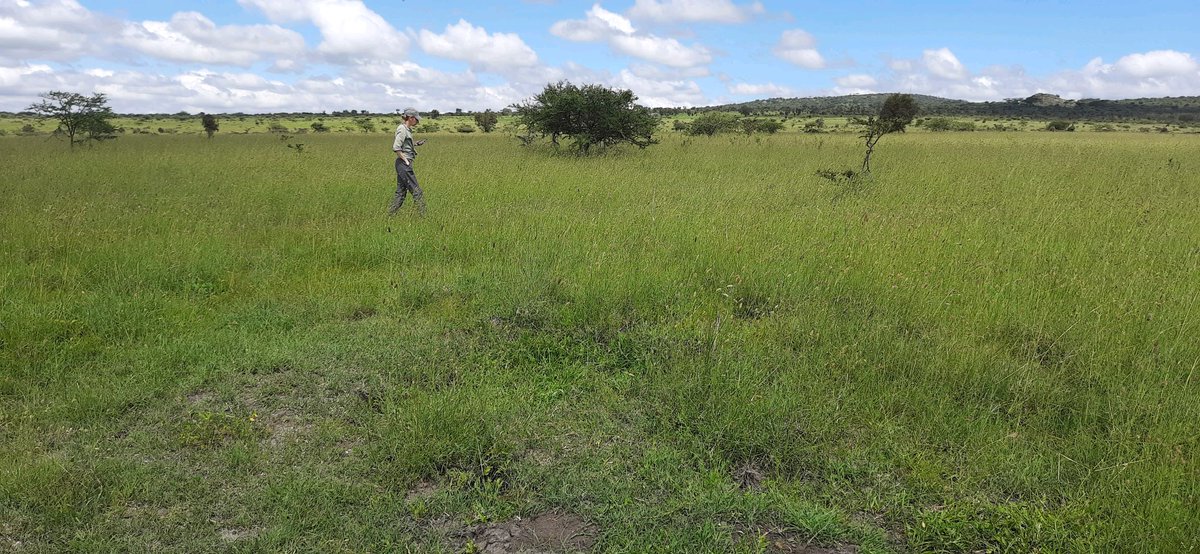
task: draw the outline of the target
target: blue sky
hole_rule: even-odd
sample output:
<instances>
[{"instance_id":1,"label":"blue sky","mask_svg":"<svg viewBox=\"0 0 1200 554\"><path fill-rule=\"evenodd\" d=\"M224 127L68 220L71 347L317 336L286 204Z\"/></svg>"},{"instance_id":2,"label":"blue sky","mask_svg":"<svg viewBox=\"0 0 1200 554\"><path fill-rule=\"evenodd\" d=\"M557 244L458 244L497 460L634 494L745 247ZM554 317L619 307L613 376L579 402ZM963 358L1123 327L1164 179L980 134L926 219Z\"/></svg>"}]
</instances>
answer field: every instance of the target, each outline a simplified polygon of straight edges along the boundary
<instances>
[{"instance_id":1,"label":"blue sky","mask_svg":"<svg viewBox=\"0 0 1200 554\"><path fill-rule=\"evenodd\" d=\"M1071 98L1117 98L1200 95L1200 34L1194 28L1200 12L1195 2L972 1L781 2L769 0L513 0L509 1L239 0L124 2L105 0L0 0L0 110L22 110L48 89L106 93L121 112L253 112L364 109L387 111L411 105L427 110L501 108L529 97L549 82L562 79L632 89L647 106L698 106L780 96L807 96L900 91L974 100L997 100L1045 91Z\"/></svg>"}]
</instances>

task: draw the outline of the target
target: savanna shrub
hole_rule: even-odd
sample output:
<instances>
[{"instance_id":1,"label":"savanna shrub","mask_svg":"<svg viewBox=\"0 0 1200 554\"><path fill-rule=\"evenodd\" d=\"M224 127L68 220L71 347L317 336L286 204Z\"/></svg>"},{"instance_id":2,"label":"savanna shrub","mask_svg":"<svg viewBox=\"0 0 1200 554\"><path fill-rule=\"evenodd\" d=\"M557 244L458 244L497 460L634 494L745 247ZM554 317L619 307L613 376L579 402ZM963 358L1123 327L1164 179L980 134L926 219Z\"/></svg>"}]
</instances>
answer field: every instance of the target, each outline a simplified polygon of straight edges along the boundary
<instances>
[{"instance_id":1,"label":"savanna shrub","mask_svg":"<svg viewBox=\"0 0 1200 554\"><path fill-rule=\"evenodd\" d=\"M700 114L688 125L687 133L691 135L701 135L712 136L718 133L734 129L741 117L737 114L724 112L711 111Z\"/></svg>"},{"instance_id":2,"label":"savanna shrub","mask_svg":"<svg viewBox=\"0 0 1200 554\"><path fill-rule=\"evenodd\" d=\"M940 117L926 119L923 126L932 131L972 131L976 130L976 125L972 122L954 120L950 118Z\"/></svg>"}]
</instances>

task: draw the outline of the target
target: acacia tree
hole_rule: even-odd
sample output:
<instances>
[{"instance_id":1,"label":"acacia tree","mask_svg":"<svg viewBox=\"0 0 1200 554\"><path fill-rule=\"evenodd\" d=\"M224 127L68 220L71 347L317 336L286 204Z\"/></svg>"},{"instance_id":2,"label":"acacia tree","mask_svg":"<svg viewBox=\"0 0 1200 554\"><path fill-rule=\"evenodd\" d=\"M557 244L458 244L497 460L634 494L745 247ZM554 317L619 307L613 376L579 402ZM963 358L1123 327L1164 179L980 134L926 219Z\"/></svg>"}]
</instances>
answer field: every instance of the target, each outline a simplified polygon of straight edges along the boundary
<instances>
[{"instance_id":1,"label":"acacia tree","mask_svg":"<svg viewBox=\"0 0 1200 554\"><path fill-rule=\"evenodd\" d=\"M880 110L878 116L872 116L866 119L857 118L853 121L866 127L860 138L865 139L866 151L862 167L865 173L870 173L870 158L877 143L884 135L896 132L904 132L907 125L911 123L917 112L917 106L912 96L907 94L891 94L885 101Z\"/></svg>"},{"instance_id":2,"label":"acacia tree","mask_svg":"<svg viewBox=\"0 0 1200 554\"><path fill-rule=\"evenodd\" d=\"M547 85L543 91L525 103L515 106L519 123L527 129L530 135L549 137L556 146L560 137L569 137L578 153L587 154L593 146L606 147L622 143L630 143L642 148L659 142L652 137L660 122L646 107L636 104L637 97L629 90L610 89L599 85L577 86L565 81Z\"/></svg>"},{"instance_id":3,"label":"acacia tree","mask_svg":"<svg viewBox=\"0 0 1200 554\"><path fill-rule=\"evenodd\" d=\"M216 117L210 114L202 114L202 121L203 127L209 139L213 137L214 133L219 130L219 125Z\"/></svg>"},{"instance_id":4,"label":"acacia tree","mask_svg":"<svg viewBox=\"0 0 1200 554\"><path fill-rule=\"evenodd\" d=\"M29 106L28 110L40 116L56 119L59 124L54 133L66 135L72 148L75 144L91 141L99 141L116 138L116 129L108 120L115 116L107 104L106 94L98 93L88 96L76 93L59 91L51 91L41 95L42 101Z\"/></svg>"}]
</instances>

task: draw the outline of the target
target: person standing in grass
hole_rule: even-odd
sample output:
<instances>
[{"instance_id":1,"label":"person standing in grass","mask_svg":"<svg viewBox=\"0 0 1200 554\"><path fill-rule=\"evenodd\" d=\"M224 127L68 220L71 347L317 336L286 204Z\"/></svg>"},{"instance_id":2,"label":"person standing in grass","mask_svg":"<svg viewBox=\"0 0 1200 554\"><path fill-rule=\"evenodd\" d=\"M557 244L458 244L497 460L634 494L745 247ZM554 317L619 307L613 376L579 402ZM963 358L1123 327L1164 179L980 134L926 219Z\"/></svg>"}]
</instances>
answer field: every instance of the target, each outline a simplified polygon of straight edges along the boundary
<instances>
[{"instance_id":1,"label":"person standing in grass","mask_svg":"<svg viewBox=\"0 0 1200 554\"><path fill-rule=\"evenodd\" d=\"M407 194L411 192L420 214L424 215L426 211L426 206L421 189L415 176L413 165L416 155L415 147L424 144L423 140L414 142L411 130L420 122L421 116L415 108L406 108L402 114L402 123L396 128L393 150L396 155L395 166L397 177L397 188L395 196L389 208L388 215L394 215L402 206L406 198Z\"/></svg>"}]
</instances>

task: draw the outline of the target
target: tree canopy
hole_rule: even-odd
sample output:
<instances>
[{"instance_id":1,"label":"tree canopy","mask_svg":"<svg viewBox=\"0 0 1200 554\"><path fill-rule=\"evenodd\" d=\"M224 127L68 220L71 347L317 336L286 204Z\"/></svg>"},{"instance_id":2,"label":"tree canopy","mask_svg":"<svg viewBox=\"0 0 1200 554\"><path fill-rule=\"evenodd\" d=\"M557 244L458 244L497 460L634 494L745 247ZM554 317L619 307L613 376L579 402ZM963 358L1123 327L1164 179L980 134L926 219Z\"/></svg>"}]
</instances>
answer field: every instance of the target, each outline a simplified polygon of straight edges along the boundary
<instances>
[{"instance_id":1,"label":"tree canopy","mask_svg":"<svg viewBox=\"0 0 1200 554\"><path fill-rule=\"evenodd\" d=\"M202 124L208 138L211 139L215 132L219 131L219 124L215 116L211 114L202 114Z\"/></svg>"},{"instance_id":2,"label":"tree canopy","mask_svg":"<svg viewBox=\"0 0 1200 554\"><path fill-rule=\"evenodd\" d=\"M865 130L860 137L865 139L866 151L862 167L864 172L870 173L870 158L877 143L884 135L897 132L903 132L917 114L917 106L912 96L907 94L892 94L885 101L881 107L878 115L863 119L856 119L855 122L865 126Z\"/></svg>"},{"instance_id":3,"label":"tree canopy","mask_svg":"<svg viewBox=\"0 0 1200 554\"><path fill-rule=\"evenodd\" d=\"M544 90L525 103L515 106L519 123L532 135L547 137L557 146L559 137L569 137L578 152L586 154L595 146L606 147L622 143L630 143L642 148L658 142L653 137L660 121L645 107L636 104L637 97L629 90L616 90L597 85L578 86L565 81L546 85Z\"/></svg>"},{"instance_id":4,"label":"tree canopy","mask_svg":"<svg viewBox=\"0 0 1200 554\"><path fill-rule=\"evenodd\" d=\"M116 137L116 129L108 120L115 115L107 105L107 99L104 94L98 93L88 96L77 93L58 91L51 91L41 95L42 101L31 105L28 109L41 117L49 117L57 120L59 124L54 133L67 136L71 147L78 143L111 139Z\"/></svg>"}]
</instances>

